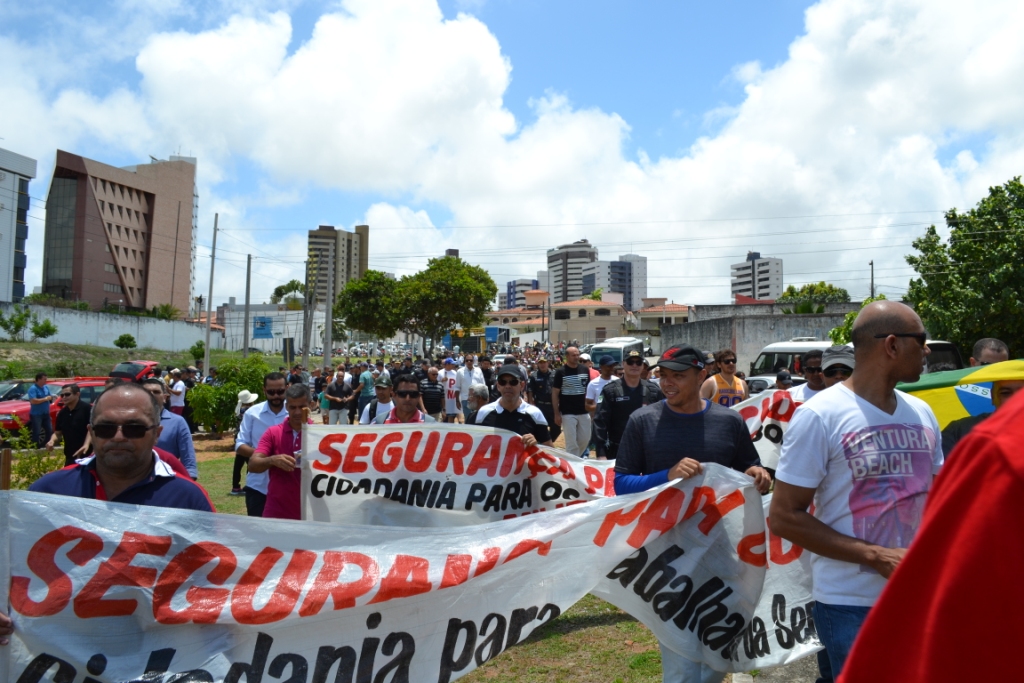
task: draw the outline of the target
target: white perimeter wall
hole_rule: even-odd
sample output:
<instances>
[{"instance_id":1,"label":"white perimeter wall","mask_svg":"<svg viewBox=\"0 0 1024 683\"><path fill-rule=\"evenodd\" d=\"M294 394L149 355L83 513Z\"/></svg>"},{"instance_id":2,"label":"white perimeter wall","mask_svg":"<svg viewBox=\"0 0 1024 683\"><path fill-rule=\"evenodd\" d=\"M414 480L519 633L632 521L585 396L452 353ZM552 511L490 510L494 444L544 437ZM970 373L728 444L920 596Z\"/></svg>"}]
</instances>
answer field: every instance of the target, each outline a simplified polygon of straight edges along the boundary
<instances>
[{"instance_id":1,"label":"white perimeter wall","mask_svg":"<svg viewBox=\"0 0 1024 683\"><path fill-rule=\"evenodd\" d=\"M40 342L59 342L100 346L114 348L114 340L124 333L132 334L138 347L169 351L185 351L197 341L205 341L206 328L204 324L163 320L147 317L140 317L39 306L29 306L30 310L41 320L48 319L58 328L58 334ZM211 333L211 348L223 348L223 334L213 329ZM6 316L12 312L12 304L0 302L0 311ZM25 339L31 339L30 331L26 330ZM1 330L0 336L6 336Z\"/></svg>"}]
</instances>

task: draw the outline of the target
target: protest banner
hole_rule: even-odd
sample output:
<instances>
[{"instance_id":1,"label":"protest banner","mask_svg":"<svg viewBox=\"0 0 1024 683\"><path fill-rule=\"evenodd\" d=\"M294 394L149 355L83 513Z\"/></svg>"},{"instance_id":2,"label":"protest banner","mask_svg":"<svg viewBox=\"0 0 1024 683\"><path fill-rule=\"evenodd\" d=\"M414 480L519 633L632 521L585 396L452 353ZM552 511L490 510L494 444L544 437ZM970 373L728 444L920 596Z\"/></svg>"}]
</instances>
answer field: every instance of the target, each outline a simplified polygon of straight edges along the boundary
<instances>
[{"instance_id":1,"label":"protest banner","mask_svg":"<svg viewBox=\"0 0 1024 683\"><path fill-rule=\"evenodd\" d=\"M784 434L797 408L801 404L794 401L790 393L785 390L767 390L731 407L744 418L763 467L777 469Z\"/></svg>"},{"instance_id":2,"label":"protest banner","mask_svg":"<svg viewBox=\"0 0 1024 683\"><path fill-rule=\"evenodd\" d=\"M594 589L625 605L624 593L640 595L636 614L674 648L726 671L785 662L816 649L812 628L796 608L804 609L809 591L807 571L775 576L776 557L794 557L786 567L803 567L802 555L767 538L762 499L747 476L713 465L700 476L629 496L595 498L585 503L500 521L438 528L349 525L264 519L118 504L24 492L1 493L3 577L16 627L10 647L0 649L0 675L14 683L151 680L206 681L272 680L302 681L450 681L473 670L562 613L587 592ZM771 609L774 621L760 616Z\"/></svg>"}]
</instances>

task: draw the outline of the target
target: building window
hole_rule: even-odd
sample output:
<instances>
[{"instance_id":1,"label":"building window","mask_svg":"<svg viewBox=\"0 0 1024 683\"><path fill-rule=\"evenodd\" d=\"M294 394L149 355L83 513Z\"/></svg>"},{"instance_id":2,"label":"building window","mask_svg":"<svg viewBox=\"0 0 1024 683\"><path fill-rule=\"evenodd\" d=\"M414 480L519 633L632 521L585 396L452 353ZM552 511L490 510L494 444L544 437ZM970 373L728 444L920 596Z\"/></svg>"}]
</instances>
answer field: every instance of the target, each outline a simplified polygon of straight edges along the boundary
<instances>
[{"instance_id":1,"label":"building window","mask_svg":"<svg viewBox=\"0 0 1024 683\"><path fill-rule=\"evenodd\" d=\"M106 263L104 265L104 270L107 272L116 273L117 271L116 267L112 264Z\"/></svg>"},{"instance_id":2,"label":"building window","mask_svg":"<svg viewBox=\"0 0 1024 683\"><path fill-rule=\"evenodd\" d=\"M104 291L114 293L123 294L123 288L119 285L107 283L103 283Z\"/></svg>"},{"instance_id":3,"label":"building window","mask_svg":"<svg viewBox=\"0 0 1024 683\"><path fill-rule=\"evenodd\" d=\"M579 309L577 315L580 318L585 318L587 314L586 309Z\"/></svg>"},{"instance_id":4,"label":"building window","mask_svg":"<svg viewBox=\"0 0 1024 683\"><path fill-rule=\"evenodd\" d=\"M554 312L554 318L557 320L567 320L571 318L571 312L567 310L563 309L559 309Z\"/></svg>"},{"instance_id":5,"label":"building window","mask_svg":"<svg viewBox=\"0 0 1024 683\"><path fill-rule=\"evenodd\" d=\"M611 314L609 309L600 308L595 310L594 315L597 316L610 316Z\"/></svg>"}]
</instances>

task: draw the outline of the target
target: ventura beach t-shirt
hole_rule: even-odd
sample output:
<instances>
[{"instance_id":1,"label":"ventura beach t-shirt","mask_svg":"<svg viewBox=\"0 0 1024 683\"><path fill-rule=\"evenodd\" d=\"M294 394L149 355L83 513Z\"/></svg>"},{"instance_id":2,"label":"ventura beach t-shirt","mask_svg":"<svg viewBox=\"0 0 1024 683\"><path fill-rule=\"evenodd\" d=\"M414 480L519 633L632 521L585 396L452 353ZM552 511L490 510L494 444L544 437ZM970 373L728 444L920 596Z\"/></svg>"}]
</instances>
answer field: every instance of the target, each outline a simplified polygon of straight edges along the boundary
<instances>
[{"instance_id":1,"label":"ventura beach t-shirt","mask_svg":"<svg viewBox=\"0 0 1024 683\"><path fill-rule=\"evenodd\" d=\"M931 481L943 463L939 426L932 410L923 400L896 390L897 408L892 416L856 395L842 383L817 395L798 409L784 438L776 479L791 485L817 489L814 499L814 516L838 532L886 548L908 548L919 527ZM811 555L814 599L830 605L872 606L887 582L871 567Z\"/></svg>"}]
</instances>

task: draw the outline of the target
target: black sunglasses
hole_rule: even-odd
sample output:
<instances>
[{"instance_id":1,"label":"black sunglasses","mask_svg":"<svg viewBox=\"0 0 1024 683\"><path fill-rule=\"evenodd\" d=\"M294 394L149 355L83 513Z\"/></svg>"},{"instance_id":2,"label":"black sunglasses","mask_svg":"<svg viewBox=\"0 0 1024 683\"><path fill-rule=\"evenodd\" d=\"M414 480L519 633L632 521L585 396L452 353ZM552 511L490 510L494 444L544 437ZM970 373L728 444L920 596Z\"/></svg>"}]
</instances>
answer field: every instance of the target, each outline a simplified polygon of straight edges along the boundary
<instances>
[{"instance_id":1,"label":"black sunglasses","mask_svg":"<svg viewBox=\"0 0 1024 683\"><path fill-rule=\"evenodd\" d=\"M624 363L624 364L629 365L643 365L643 360L641 359L637 359L633 358L635 359L627 359Z\"/></svg>"},{"instance_id":2,"label":"black sunglasses","mask_svg":"<svg viewBox=\"0 0 1024 683\"><path fill-rule=\"evenodd\" d=\"M515 378L511 378L507 380L507 381L503 379L499 379L496 383L500 386L519 386L520 380Z\"/></svg>"},{"instance_id":3,"label":"black sunglasses","mask_svg":"<svg viewBox=\"0 0 1024 683\"><path fill-rule=\"evenodd\" d=\"M400 390L395 392L396 395L401 398L418 398L420 395L420 391L416 390Z\"/></svg>"},{"instance_id":4,"label":"black sunglasses","mask_svg":"<svg viewBox=\"0 0 1024 683\"><path fill-rule=\"evenodd\" d=\"M62 398L66 398L71 396L72 394L72 392L63 392L65 393L61 393L58 395Z\"/></svg>"},{"instance_id":5,"label":"black sunglasses","mask_svg":"<svg viewBox=\"0 0 1024 683\"><path fill-rule=\"evenodd\" d=\"M892 336L899 338L910 338L914 339L919 343L921 347L925 346L927 338L927 333L924 332L920 333L892 333L878 334L874 335L874 338L879 339L883 339Z\"/></svg>"},{"instance_id":6,"label":"black sunglasses","mask_svg":"<svg viewBox=\"0 0 1024 683\"><path fill-rule=\"evenodd\" d=\"M719 361L719 364L735 364L737 359L733 358L731 359L727 359Z\"/></svg>"},{"instance_id":7,"label":"black sunglasses","mask_svg":"<svg viewBox=\"0 0 1024 683\"><path fill-rule=\"evenodd\" d=\"M823 371L825 377L831 378L841 374L848 377L852 374L852 369L848 368L844 366L833 366Z\"/></svg>"},{"instance_id":8,"label":"black sunglasses","mask_svg":"<svg viewBox=\"0 0 1024 683\"><path fill-rule=\"evenodd\" d=\"M822 368L819 366L806 366L802 369L804 373L811 373L811 374L823 372Z\"/></svg>"},{"instance_id":9,"label":"black sunglasses","mask_svg":"<svg viewBox=\"0 0 1024 683\"><path fill-rule=\"evenodd\" d=\"M286 394L286 389L274 390L265 389L265 394L268 396L278 396Z\"/></svg>"},{"instance_id":10,"label":"black sunglasses","mask_svg":"<svg viewBox=\"0 0 1024 683\"><path fill-rule=\"evenodd\" d=\"M110 439L115 437L119 428L126 439L139 439L144 437L148 431L155 429L158 425L146 425L131 423L127 424L105 423L91 425L94 436L105 439Z\"/></svg>"}]
</instances>

